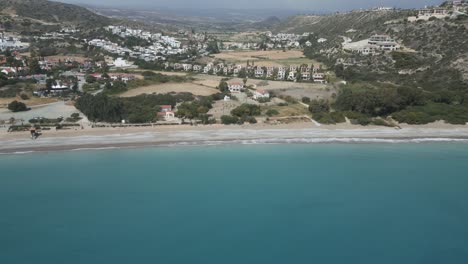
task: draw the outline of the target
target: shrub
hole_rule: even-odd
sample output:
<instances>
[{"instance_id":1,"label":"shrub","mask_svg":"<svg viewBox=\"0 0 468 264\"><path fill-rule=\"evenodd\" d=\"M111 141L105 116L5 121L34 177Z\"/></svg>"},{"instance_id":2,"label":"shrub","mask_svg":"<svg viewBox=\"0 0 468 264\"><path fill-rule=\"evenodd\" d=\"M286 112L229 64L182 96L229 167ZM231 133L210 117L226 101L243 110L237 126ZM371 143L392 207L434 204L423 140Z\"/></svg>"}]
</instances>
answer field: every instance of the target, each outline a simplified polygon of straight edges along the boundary
<instances>
[{"instance_id":1,"label":"shrub","mask_svg":"<svg viewBox=\"0 0 468 264\"><path fill-rule=\"evenodd\" d=\"M312 101L311 100L309 97L303 97L302 100L303 103L308 104Z\"/></svg>"},{"instance_id":2,"label":"shrub","mask_svg":"<svg viewBox=\"0 0 468 264\"><path fill-rule=\"evenodd\" d=\"M28 95L23 93L23 94L20 95L20 98L23 100L29 100L30 99Z\"/></svg>"},{"instance_id":3,"label":"shrub","mask_svg":"<svg viewBox=\"0 0 468 264\"><path fill-rule=\"evenodd\" d=\"M231 113L234 116L240 117L247 116L257 116L261 114L261 111L259 106L251 104L242 104L242 105L232 110Z\"/></svg>"},{"instance_id":4,"label":"shrub","mask_svg":"<svg viewBox=\"0 0 468 264\"><path fill-rule=\"evenodd\" d=\"M312 113L318 113L325 112L329 112L330 108L328 101L321 99L319 100L314 100L310 101L309 107L309 111Z\"/></svg>"},{"instance_id":5,"label":"shrub","mask_svg":"<svg viewBox=\"0 0 468 264\"><path fill-rule=\"evenodd\" d=\"M19 102L15 100L8 105L8 109L13 112L18 112L25 111L29 110L25 104L21 102Z\"/></svg>"},{"instance_id":6,"label":"shrub","mask_svg":"<svg viewBox=\"0 0 468 264\"><path fill-rule=\"evenodd\" d=\"M266 103L270 102L270 98L259 98L256 100L260 103Z\"/></svg>"},{"instance_id":7,"label":"shrub","mask_svg":"<svg viewBox=\"0 0 468 264\"><path fill-rule=\"evenodd\" d=\"M235 116L233 116L223 115L221 118L221 123L227 125L233 124L237 124L239 122L239 118Z\"/></svg>"},{"instance_id":8,"label":"shrub","mask_svg":"<svg viewBox=\"0 0 468 264\"><path fill-rule=\"evenodd\" d=\"M267 116L271 117L279 114L279 113L278 111L274 109L271 109L267 111L266 114Z\"/></svg>"},{"instance_id":9,"label":"shrub","mask_svg":"<svg viewBox=\"0 0 468 264\"><path fill-rule=\"evenodd\" d=\"M341 123L345 122L345 118L343 114L344 113L338 112L327 113L325 112L321 112L313 114L313 118L318 122L324 124L332 124Z\"/></svg>"}]
</instances>

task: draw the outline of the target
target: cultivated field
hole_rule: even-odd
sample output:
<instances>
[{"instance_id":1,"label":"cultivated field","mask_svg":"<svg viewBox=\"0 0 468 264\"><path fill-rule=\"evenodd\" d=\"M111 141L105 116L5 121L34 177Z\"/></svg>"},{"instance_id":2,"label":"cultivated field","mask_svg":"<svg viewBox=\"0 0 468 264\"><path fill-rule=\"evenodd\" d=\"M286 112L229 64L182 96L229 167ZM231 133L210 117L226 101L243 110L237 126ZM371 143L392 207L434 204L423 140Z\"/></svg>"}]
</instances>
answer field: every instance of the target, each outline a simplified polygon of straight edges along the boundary
<instances>
[{"instance_id":1,"label":"cultivated field","mask_svg":"<svg viewBox=\"0 0 468 264\"><path fill-rule=\"evenodd\" d=\"M207 96L214 94L218 92L216 89L208 87L193 83L167 83L163 84L158 84L136 88L128 91L120 95L122 97L130 97L139 95L144 94L151 94L155 93L158 94L162 94L174 92L177 93L188 92L194 94L194 95Z\"/></svg>"}]
</instances>

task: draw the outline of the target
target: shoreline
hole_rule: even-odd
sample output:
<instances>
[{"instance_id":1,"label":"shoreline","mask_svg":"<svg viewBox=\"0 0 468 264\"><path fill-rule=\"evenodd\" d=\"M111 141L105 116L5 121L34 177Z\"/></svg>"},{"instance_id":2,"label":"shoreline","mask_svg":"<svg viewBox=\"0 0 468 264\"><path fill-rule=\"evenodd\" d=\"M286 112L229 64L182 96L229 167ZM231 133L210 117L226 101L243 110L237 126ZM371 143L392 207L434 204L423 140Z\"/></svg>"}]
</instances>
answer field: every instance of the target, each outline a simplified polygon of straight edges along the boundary
<instances>
[{"instance_id":1,"label":"shoreline","mask_svg":"<svg viewBox=\"0 0 468 264\"><path fill-rule=\"evenodd\" d=\"M429 126L405 126L401 129L385 127L369 127L342 125L326 126L318 127L308 124L294 124L273 126L259 125L229 126L218 125L204 126L170 126L153 128L149 127L135 128L97 128L80 130L46 131L36 140L31 140L28 132L0 133L0 155L60 151L71 151L91 149L131 148L166 146L190 146L213 145L246 144L313 144L336 143L412 143L447 142L468 142L468 126L454 126L436 123Z\"/></svg>"}]
</instances>

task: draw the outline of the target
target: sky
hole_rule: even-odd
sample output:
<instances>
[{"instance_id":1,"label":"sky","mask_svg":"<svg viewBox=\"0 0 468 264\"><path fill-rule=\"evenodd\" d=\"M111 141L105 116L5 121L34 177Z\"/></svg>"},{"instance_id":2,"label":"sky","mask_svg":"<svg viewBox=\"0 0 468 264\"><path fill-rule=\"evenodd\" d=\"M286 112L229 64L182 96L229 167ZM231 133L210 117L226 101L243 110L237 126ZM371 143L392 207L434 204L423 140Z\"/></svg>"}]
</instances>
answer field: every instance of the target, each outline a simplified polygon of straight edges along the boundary
<instances>
[{"instance_id":1,"label":"sky","mask_svg":"<svg viewBox=\"0 0 468 264\"><path fill-rule=\"evenodd\" d=\"M77 4L87 4L104 6L123 7L134 7L139 8L143 7L166 8L180 8L209 9L218 8L241 9L274 9L278 8L282 9L316 11L344 11L363 8L367 8L381 6L385 6L403 8L410 8L423 7L426 5L440 4L444 0L156 0L98 0L55 0L58 1Z\"/></svg>"}]
</instances>

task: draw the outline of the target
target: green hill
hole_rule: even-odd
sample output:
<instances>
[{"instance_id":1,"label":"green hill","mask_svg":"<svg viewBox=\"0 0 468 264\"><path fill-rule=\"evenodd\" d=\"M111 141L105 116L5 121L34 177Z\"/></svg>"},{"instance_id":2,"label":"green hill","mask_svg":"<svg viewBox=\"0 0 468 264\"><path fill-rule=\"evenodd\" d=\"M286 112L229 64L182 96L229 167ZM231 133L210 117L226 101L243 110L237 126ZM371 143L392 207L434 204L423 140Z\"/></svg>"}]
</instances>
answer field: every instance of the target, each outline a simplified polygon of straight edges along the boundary
<instances>
[{"instance_id":1,"label":"green hill","mask_svg":"<svg viewBox=\"0 0 468 264\"><path fill-rule=\"evenodd\" d=\"M89 26L96 27L107 25L111 22L111 19L94 13L85 8L74 5L42 0L0 0L0 13L11 15L17 17L38 20L45 23L62 24L68 24L85 27Z\"/></svg>"}]
</instances>

